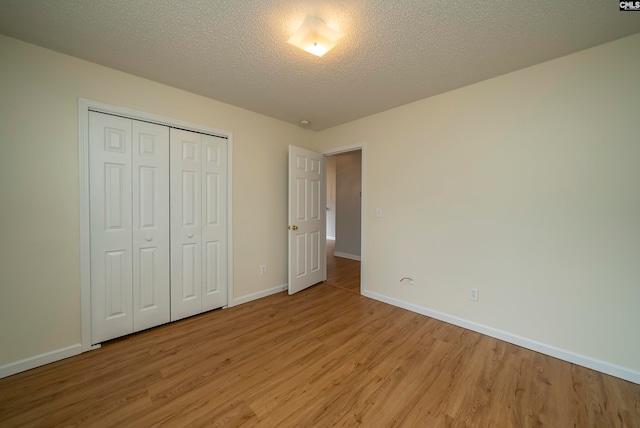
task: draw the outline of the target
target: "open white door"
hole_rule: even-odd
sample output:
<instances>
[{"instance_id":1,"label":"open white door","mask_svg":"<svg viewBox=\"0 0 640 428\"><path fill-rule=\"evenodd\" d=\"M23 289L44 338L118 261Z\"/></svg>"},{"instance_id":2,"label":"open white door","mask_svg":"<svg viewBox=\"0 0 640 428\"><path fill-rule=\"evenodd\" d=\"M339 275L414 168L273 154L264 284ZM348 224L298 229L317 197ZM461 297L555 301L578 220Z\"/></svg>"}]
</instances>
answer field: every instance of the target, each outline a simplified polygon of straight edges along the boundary
<instances>
[{"instance_id":1,"label":"open white door","mask_svg":"<svg viewBox=\"0 0 640 428\"><path fill-rule=\"evenodd\" d=\"M322 281L326 280L326 260L325 249L326 245L325 212L326 199L325 166L324 155L298 147L289 145L289 205L288 209L289 225L289 265L288 286L289 294L293 294Z\"/></svg>"}]
</instances>

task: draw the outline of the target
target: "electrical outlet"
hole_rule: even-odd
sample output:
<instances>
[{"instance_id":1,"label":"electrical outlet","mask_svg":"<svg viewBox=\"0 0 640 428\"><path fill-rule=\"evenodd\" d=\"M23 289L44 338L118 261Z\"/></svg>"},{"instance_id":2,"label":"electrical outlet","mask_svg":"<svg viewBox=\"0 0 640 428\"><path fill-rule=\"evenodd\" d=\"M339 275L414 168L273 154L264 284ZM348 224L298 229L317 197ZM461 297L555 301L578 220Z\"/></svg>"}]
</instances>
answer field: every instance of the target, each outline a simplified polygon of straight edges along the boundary
<instances>
[{"instance_id":1,"label":"electrical outlet","mask_svg":"<svg viewBox=\"0 0 640 428\"><path fill-rule=\"evenodd\" d=\"M469 299L474 301L478 301L479 297L479 292L477 288L469 288Z\"/></svg>"},{"instance_id":2,"label":"electrical outlet","mask_svg":"<svg viewBox=\"0 0 640 428\"><path fill-rule=\"evenodd\" d=\"M261 265L260 268L260 274L262 275L266 275L267 273L267 265Z\"/></svg>"}]
</instances>

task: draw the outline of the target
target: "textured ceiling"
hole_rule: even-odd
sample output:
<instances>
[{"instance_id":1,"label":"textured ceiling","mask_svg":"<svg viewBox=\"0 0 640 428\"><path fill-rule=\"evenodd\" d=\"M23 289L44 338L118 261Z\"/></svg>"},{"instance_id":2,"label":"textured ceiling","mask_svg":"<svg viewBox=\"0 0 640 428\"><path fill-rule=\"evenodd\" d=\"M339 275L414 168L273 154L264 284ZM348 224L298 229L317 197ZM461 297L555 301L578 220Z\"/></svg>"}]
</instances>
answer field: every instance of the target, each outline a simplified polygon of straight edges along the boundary
<instances>
[{"instance_id":1,"label":"textured ceiling","mask_svg":"<svg viewBox=\"0 0 640 428\"><path fill-rule=\"evenodd\" d=\"M308 118L312 129L320 130L623 37L640 31L640 13L619 12L617 0L546 0L526 1L504 0L447 1L439 0L106 0L0 0L0 33L38 45L293 123ZM346 35L332 51L319 58L289 45L286 41L308 14L318 17Z\"/></svg>"}]
</instances>

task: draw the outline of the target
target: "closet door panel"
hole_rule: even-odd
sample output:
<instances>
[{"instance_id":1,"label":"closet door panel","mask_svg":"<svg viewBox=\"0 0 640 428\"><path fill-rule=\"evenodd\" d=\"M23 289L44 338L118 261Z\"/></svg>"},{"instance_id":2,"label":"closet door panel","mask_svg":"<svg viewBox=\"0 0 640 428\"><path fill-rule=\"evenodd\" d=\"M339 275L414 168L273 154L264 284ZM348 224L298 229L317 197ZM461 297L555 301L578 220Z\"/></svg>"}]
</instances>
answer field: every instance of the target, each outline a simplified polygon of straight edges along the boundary
<instances>
[{"instance_id":1,"label":"closet door panel","mask_svg":"<svg viewBox=\"0 0 640 428\"><path fill-rule=\"evenodd\" d=\"M172 321L200 313L202 309L202 197L201 134L171 128L170 133L170 151L171 245L171 317Z\"/></svg>"},{"instance_id":2,"label":"closet door panel","mask_svg":"<svg viewBox=\"0 0 640 428\"><path fill-rule=\"evenodd\" d=\"M131 181L132 155L131 120L99 113L89 112L89 145L91 241L91 293L92 315L92 343L98 343L133 332L132 289L132 200Z\"/></svg>"},{"instance_id":3,"label":"closet door panel","mask_svg":"<svg viewBox=\"0 0 640 428\"><path fill-rule=\"evenodd\" d=\"M227 306L227 257L226 253L227 243L227 191L227 140L209 135L202 135L202 156L203 218L202 232L203 250L203 299L202 310L205 311Z\"/></svg>"},{"instance_id":4,"label":"closet door panel","mask_svg":"<svg viewBox=\"0 0 640 428\"><path fill-rule=\"evenodd\" d=\"M134 332L162 324L170 321L169 208L169 127L137 121L133 121L133 234L133 286Z\"/></svg>"}]
</instances>

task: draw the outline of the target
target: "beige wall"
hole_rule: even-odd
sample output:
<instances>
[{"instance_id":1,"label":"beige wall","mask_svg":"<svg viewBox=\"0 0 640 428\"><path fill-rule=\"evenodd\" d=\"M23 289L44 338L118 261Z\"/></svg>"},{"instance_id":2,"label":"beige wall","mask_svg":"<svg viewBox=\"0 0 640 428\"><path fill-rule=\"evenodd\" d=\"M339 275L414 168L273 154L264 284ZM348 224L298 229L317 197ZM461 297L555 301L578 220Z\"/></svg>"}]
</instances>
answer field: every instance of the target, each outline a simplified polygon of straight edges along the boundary
<instances>
[{"instance_id":1,"label":"beige wall","mask_svg":"<svg viewBox=\"0 0 640 428\"><path fill-rule=\"evenodd\" d=\"M233 132L234 150L234 295L238 297L286 284L287 224L286 204L288 144L304 145L310 134L295 126L219 102L0 36L0 234L2 241L0 248L0 366L79 343L80 335L78 128L78 101L80 97L200 124ZM259 275L260 264L268 264L268 276Z\"/></svg>"},{"instance_id":2,"label":"beige wall","mask_svg":"<svg viewBox=\"0 0 640 428\"><path fill-rule=\"evenodd\" d=\"M318 152L366 141L365 174L365 266L366 290L587 357L640 373L640 342L637 329L640 324L640 45L640 34L434 97L314 134L314 147ZM478 287L480 300L474 303L468 299L468 288ZM405 275L414 278L415 286L398 283ZM375 218L375 207L382 207L385 217Z\"/></svg>"}]
</instances>

